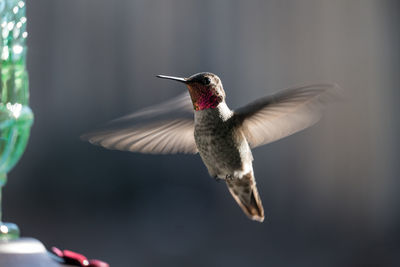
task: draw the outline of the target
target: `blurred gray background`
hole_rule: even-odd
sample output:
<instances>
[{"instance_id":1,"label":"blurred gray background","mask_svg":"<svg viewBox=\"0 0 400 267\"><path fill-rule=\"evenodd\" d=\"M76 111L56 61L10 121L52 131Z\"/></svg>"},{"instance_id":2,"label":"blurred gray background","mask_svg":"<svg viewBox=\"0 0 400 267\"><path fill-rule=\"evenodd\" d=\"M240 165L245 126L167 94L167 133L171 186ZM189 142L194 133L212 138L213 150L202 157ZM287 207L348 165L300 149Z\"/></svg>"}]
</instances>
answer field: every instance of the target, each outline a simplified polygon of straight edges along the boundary
<instances>
[{"instance_id":1,"label":"blurred gray background","mask_svg":"<svg viewBox=\"0 0 400 267\"><path fill-rule=\"evenodd\" d=\"M398 1L368 0L241 1L149 0L36 0L27 2L30 88L35 121L27 149L21 161L10 174L4 193L4 215L6 220L16 222L24 235L38 238L47 245L78 251L91 258L100 258L115 266L333 266L348 267L371 266L400 266L399 134L400 66L400 5ZM325 81L339 83L346 91L346 100L331 106L320 123L302 132L272 144L254 150L254 169L267 217L263 224L248 220L231 197L225 185L210 178L198 155L155 156L105 150L79 140L79 135L111 119L164 100L185 90L185 86L154 78L156 74L187 76L200 71L209 71L220 75L228 96L227 102L233 109L257 98L297 84Z\"/></svg>"}]
</instances>

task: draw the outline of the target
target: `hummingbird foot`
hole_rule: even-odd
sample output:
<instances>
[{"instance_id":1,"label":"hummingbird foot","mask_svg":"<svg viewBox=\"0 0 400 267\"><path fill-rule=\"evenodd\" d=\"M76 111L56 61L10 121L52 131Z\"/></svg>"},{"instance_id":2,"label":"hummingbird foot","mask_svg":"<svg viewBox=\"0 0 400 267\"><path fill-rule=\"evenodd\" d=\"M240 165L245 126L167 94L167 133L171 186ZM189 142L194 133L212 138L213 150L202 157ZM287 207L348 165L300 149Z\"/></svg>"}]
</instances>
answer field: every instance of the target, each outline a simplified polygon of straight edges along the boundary
<instances>
[{"instance_id":1,"label":"hummingbird foot","mask_svg":"<svg viewBox=\"0 0 400 267\"><path fill-rule=\"evenodd\" d=\"M232 181L233 180L233 176L231 175L226 175L226 178L224 179Z\"/></svg>"}]
</instances>

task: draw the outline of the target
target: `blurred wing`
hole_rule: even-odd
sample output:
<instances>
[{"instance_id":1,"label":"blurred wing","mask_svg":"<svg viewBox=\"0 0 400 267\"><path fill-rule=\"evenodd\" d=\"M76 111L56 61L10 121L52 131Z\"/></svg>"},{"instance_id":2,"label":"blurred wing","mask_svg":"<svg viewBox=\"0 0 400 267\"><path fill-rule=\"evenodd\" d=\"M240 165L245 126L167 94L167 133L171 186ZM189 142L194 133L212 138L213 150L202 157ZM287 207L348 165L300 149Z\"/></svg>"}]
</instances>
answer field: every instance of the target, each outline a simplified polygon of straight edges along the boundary
<instances>
[{"instance_id":1,"label":"blurred wing","mask_svg":"<svg viewBox=\"0 0 400 267\"><path fill-rule=\"evenodd\" d=\"M249 104L235 111L235 116L241 124L245 135L252 148L273 142L302 130L316 123L320 118L323 107L331 100L338 98L340 89L338 85L334 84L316 84L287 89L270 96L265 97Z\"/></svg>"},{"instance_id":2,"label":"blurred wing","mask_svg":"<svg viewBox=\"0 0 400 267\"><path fill-rule=\"evenodd\" d=\"M81 138L88 141L93 144L102 146L109 149L155 154L192 153L197 153L197 149L194 138L194 116L192 102L187 92L159 105L153 106L112 121L103 128L93 132L82 135Z\"/></svg>"}]
</instances>

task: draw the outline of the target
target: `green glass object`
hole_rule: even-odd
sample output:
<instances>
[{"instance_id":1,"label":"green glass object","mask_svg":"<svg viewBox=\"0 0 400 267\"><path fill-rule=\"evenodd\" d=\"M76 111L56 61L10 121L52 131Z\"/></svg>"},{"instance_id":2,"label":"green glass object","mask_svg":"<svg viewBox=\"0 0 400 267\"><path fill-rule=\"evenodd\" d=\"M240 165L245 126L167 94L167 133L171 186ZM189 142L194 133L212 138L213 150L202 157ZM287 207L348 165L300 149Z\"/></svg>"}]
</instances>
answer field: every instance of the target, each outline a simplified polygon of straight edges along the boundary
<instances>
[{"instance_id":1,"label":"green glass object","mask_svg":"<svg viewBox=\"0 0 400 267\"><path fill-rule=\"evenodd\" d=\"M7 173L13 168L20 158L24 151L30 134L30 128L33 122L33 114L29 106L29 94L28 77L25 64L26 60L26 47L25 42L27 35L26 29L25 0L0 0L0 11L1 19L0 50L1 58L0 71L1 75L0 92L0 240L7 240L14 239L19 237L19 229L15 224L2 222L1 201L1 191L7 180Z\"/></svg>"}]
</instances>

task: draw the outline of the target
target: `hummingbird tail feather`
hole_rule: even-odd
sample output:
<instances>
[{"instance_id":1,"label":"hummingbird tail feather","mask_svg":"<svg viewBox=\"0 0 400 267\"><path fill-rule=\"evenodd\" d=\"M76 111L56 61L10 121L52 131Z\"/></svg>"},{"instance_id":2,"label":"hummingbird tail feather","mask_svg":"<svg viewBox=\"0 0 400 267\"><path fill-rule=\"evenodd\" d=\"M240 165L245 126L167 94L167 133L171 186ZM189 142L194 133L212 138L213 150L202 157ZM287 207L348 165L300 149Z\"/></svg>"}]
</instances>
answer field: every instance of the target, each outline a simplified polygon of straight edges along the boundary
<instances>
[{"instance_id":1,"label":"hummingbird tail feather","mask_svg":"<svg viewBox=\"0 0 400 267\"><path fill-rule=\"evenodd\" d=\"M226 179L226 183L231 194L243 211L250 219L262 222L264 221L264 211L262 203L257 189L256 184L254 177L253 172L250 172L241 178Z\"/></svg>"}]
</instances>

